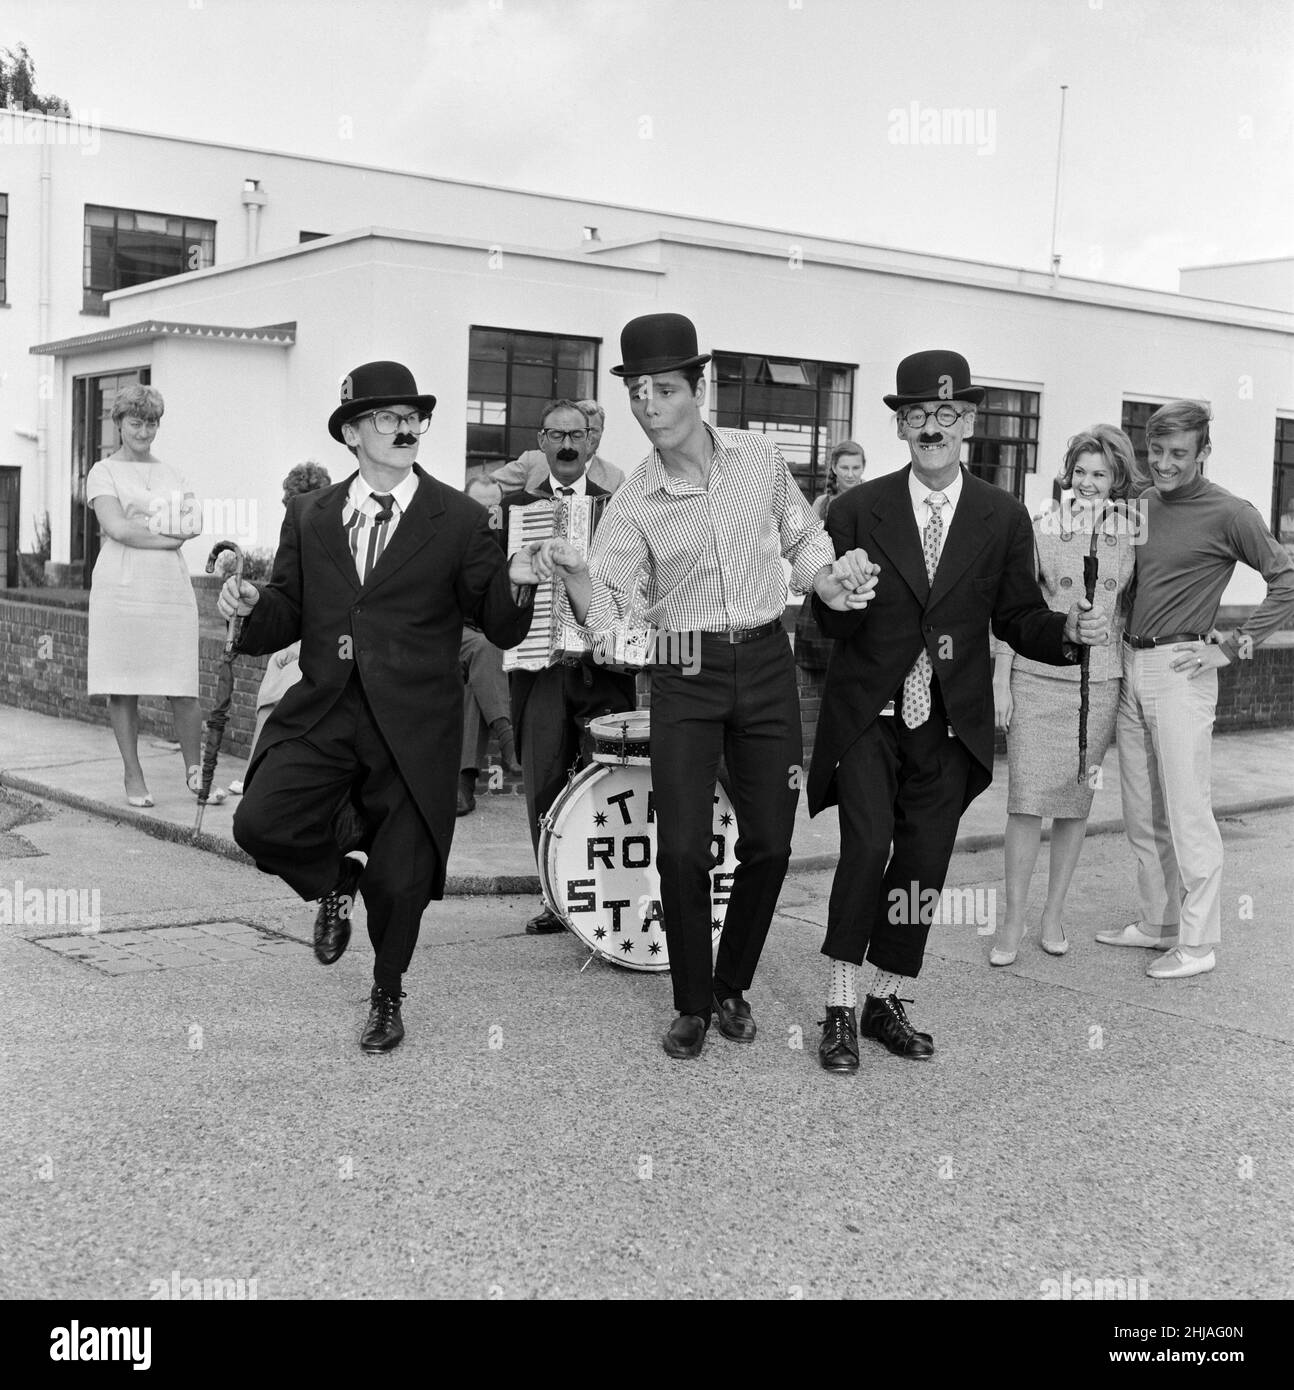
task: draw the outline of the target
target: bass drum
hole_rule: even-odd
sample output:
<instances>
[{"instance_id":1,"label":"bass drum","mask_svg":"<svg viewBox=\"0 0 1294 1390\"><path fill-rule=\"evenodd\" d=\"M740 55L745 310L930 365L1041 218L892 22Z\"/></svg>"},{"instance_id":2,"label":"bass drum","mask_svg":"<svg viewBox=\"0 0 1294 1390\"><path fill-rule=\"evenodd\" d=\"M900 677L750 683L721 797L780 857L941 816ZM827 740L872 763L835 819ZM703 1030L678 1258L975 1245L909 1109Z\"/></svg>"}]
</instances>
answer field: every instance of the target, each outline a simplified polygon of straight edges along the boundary
<instances>
[{"instance_id":1,"label":"bass drum","mask_svg":"<svg viewBox=\"0 0 1294 1390\"><path fill-rule=\"evenodd\" d=\"M660 900L660 879L656 864L656 827L649 766L594 763L582 770L559 795L541 826L538 854L541 889L546 903L595 954L622 967L642 971L664 971L670 968ZM717 944L725 916L736 866L737 826L731 803L723 787L715 786L712 848L717 860L711 872L712 944Z\"/></svg>"}]
</instances>

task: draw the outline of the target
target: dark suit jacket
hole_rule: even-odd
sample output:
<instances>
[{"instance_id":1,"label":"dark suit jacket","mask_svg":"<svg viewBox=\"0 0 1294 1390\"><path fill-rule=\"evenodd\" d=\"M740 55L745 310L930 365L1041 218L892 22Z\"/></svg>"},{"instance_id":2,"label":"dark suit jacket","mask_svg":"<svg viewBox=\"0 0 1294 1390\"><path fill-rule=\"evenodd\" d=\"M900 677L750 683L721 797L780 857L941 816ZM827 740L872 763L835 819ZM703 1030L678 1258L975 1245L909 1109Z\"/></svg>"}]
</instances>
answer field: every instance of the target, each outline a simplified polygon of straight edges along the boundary
<instances>
[{"instance_id":1,"label":"dark suit jacket","mask_svg":"<svg viewBox=\"0 0 1294 1390\"><path fill-rule=\"evenodd\" d=\"M1053 665L1068 664L1063 638L1065 615L1050 610L1037 584L1032 526L1026 509L1003 490L962 471L962 490L931 588L909 493L910 465L900 472L855 486L833 500L826 523L838 555L860 546L881 569L872 603L859 613L837 613L814 596L814 611L824 635L837 639L828 667L808 784L810 814L836 803L835 771L844 753L901 687L924 644L952 727L975 760L966 805L992 781L994 732L989 629L1026 657Z\"/></svg>"},{"instance_id":2,"label":"dark suit jacket","mask_svg":"<svg viewBox=\"0 0 1294 1390\"><path fill-rule=\"evenodd\" d=\"M514 730L521 734L524 709L537 677L541 673L525 671L509 672L509 682ZM513 507L528 505L538 501L552 501L553 493L550 482L546 479L534 493L522 492L509 495L502 500L502 523L500 535L506 547L510 512ZM612 493L586 480L587 495L594 498L609 498ZM587 655L584 662L599 673L610 676L619 674L617 670L599 666ZM621 691L626 682L623 678L611 685L612 691ZM631 690L633 685L633 676L629 675L627 680ZM631 695L629 707L633 707L633 699Z\"/></svg>"},{"instance_id":3,"label":"dark suit jacket","mask_svg":"<svg viewBox=\"0 0 1294 1390\"><path fill-rule=\"evenodd\" d=\"M463 696L459 653L463 620L471 616L496 646L515 646L528 632L532 609L513 603L505 558L489 528L487 510L414 466L419 485L385 552L361 588L342 528L342 511L351 480L289 500L271 577L243 628L239 649L254 654L276 651L299 639L302 679L285 694L265 728L246 778L250 782L263 755L278 743L306 735L336 701L356 670L378 725L436 844L441 871L432 896L440 898L454 826Z\"/></svg>"}]
</instances>

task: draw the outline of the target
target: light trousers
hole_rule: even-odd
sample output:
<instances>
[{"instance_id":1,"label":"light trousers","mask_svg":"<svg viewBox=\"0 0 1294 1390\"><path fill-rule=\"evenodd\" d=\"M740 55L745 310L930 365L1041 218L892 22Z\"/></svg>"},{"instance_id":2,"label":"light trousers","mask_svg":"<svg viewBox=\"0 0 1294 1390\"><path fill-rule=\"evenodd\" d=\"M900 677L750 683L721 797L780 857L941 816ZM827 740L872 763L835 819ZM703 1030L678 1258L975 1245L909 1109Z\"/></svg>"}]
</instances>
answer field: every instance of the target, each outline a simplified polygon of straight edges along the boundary
<instances>
[{"instance_id":1,"label":"light trousers","mask_svg":"<svg viewBox=\"0 0 1294 1390\"><path fill-rule=\"evenodd\" d=\"M1171 670L1172 647L1135 650L1125 644L1122 688L1117 723L1117 735L1123 812L1127 838L1137 858L1141 920L1152 926L1178 927L1182 946L1206 946L1220 941L1223 844L1211 806L1211 746L1218 687L1218 672L1212 668L1189 680L1186 672Z\"/></svg>"}]
</instances>

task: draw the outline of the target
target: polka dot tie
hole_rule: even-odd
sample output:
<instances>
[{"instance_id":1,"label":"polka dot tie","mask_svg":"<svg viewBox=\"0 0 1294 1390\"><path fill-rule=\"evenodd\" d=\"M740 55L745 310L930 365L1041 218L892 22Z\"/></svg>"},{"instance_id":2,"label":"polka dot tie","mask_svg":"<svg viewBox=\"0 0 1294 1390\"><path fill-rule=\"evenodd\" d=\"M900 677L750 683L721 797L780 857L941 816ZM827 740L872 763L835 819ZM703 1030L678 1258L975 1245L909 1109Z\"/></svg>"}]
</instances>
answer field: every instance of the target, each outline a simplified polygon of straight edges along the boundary
<instances>
[{"instance_id":1,"label":"polka dot tie","mask_svg":"<svg viewBox=\"0 0 1294 1390\"><path fill-rule=\"evenodd\" d=\"M925 646L905 679L902 697L901 716L904 724L911 729L919 728L929 718L932 706L930 690L932 668L928 652ZM931 492L926 499L930 515L923 532L922 544L929 583L933 583L938 564L943 531L941 510L948 500L942 492Z\"/></svg>"}]
</instances>

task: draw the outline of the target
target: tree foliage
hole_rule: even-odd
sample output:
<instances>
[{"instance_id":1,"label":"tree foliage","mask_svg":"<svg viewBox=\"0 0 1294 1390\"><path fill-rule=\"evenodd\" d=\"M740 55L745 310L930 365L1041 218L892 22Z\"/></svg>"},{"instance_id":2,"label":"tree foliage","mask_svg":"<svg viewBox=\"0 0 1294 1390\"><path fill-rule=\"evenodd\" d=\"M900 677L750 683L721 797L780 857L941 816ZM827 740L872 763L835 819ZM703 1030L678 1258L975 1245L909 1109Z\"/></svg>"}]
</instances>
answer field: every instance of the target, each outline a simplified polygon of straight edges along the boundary
<instances>
[{"instance_id":1,"label":"tree foliage","mask_svg":"<svg viewBox=\"0 0 1294 1390\"><path fill-rule=\"evenodd\" d=\"M53 95L40 95L36 89L36 70L25 44L19 42L16 47L0 50L0 107L39 112L55 116L69 117L71 113L69 105L63 98Z\"/></svg>"}]
</instances>

